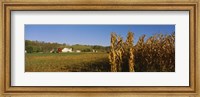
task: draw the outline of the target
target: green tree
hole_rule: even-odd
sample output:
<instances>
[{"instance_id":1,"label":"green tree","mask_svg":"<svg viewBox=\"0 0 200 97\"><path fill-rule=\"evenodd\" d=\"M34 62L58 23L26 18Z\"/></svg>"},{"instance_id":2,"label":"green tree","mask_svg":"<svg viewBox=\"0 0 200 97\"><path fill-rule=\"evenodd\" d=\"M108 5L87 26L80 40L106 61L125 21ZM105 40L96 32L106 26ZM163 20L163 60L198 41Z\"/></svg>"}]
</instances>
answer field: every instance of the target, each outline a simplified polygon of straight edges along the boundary
<instances>
[{"instance_id":1,"label":"green tree","mask_svg":"<svg viewBox=\"0 0 200 97\"><path fill-rule=\"evenodd\" d=\"M24 49L26 49L27 53L32 53L33 51L33 47L32 46L28 46Z\"/></svg>"}]
</instances>

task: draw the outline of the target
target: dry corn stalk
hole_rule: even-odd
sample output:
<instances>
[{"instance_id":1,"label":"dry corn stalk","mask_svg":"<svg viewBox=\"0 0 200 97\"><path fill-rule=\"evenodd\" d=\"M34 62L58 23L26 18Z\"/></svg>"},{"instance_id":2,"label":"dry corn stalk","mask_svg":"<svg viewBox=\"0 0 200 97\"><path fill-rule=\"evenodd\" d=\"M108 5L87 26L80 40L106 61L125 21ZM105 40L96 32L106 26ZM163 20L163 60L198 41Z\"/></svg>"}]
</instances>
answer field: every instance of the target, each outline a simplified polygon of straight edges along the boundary
<instances>
[{"instance_id":1,"label":"dry corn stalk","mask_svg":"<svg viewBox=\"0 0 200 97\"><path fill-rule=\"evenodd\" d=\"M109 57L109 61L111 65L111 71L113 72L117 72L117 69L116 58L115 45L117 40L116 36L118 36L114 33L111 33L111 43Z\"/></svg>"},{"instance_id":2,"label":"dry corn stalk","mask_svg":"<svg viewBox=\"0 0 200 97\"><path fill-rule=\"evenodd\" d=\"M111 65L111 71L114 72L128 71L133 72L134 70L134 55L133 38L133 33L131 32L129 32L127 38L126 42L123 42L123 41L122 37L118 36L114 33L111 33L111 44L109 56L109 60Z\"/></svg>"},{"instance_id":3,"label":"dry corn stalk","mask_svg":"<svg viewBox=\"0 0 200 97\"><path fill-rule=\"evenodd\" d=\"M134 72L134 64L135 66L134 61L134 49L133 45L134 39L133 41L134 37L134 34L132 32L128 32L128 34L126 42L128 50L127 52L128 54L127 58L128 56L127 60L128 59L129 68L129 72Z\"/></svg>"}]
</instances>

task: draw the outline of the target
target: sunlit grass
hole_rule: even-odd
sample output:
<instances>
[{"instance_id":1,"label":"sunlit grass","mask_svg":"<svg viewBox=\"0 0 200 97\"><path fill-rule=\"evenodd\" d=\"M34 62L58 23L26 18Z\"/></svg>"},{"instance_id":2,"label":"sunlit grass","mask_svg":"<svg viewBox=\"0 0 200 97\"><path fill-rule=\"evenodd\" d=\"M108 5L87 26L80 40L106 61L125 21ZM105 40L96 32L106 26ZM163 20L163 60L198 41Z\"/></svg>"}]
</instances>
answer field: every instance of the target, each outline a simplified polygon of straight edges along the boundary
<instances>
[{"instance_id":1,"label":"sunlit grass","mask_svg":"<svg viewBox=\"0 0 200 97\"><path fill-rule=\"evenodd\" d=\"M108 54L106 53L33 53L31 54L26 54L25 61L25 71L28 72L106 72L110 71L110 67L108 59Z\"/></svg>"}]
</instances>

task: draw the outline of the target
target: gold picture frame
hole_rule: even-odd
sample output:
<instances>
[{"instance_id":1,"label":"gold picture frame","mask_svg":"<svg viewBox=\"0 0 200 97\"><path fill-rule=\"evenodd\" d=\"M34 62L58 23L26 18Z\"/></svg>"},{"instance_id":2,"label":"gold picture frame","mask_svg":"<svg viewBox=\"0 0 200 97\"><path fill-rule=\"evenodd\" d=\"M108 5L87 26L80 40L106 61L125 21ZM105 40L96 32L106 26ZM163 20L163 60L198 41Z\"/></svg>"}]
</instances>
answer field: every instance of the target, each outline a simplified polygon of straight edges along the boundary
<instances>
[{"instance_id":1,"label":"gold picture frame","mask_svg":"<svg viewBox=\"0 0 200 97\"><path fill-rule=\"evenodd\" d=\"M200 31L200 25L199 27L200 17L199 7L200 3L199 0L187 0L181 1L177 0L173 1L169 0L161 1L163 0L152 0L147 2L144 0L138 0L134 1L130 0L93 0L95 1L88 0L84 0L80 1L80 0L71 1L66 0L66 1L62 0L55 2L52 0L46 0L39 2L32 0L25 1L23 0L4 0L1 4L2 17L0 21L2 25L0 31L1 41L0 49L1 47L1 56L0 73L1 85L0 83L1 93L2 96L16 96L18 95L25 96L33 94L38 94L34 96L36 96L40 95L47 96L52 96L52 94L56 95L65 96L115 96L119 97L128 96L146 97L149 93L148 97L151 96L153 97L158 96L164 96L170 95L184 97L182 96L189 97L200 97L199 76L200 72L199 67L199 60L200 60L198 56L200 47L199 46L199 36L198 32ZM102 87L104 86L96 87L98 86L92 87L72 87L74 86L63 87L55 86L57 87L49 86L46 87L42 86L37 87L31 86L24 87L20 86L11 86L11 65L10 67L11 61L11 39L10 35L11 29L11 21L10 19L12 10L19 11L31 11L29 10L48 11L70 10L74 11L75 10L91 10L95 11L102 10L110 10L125 11L129 10L148 11L189 11L190 39L190 71L189 86L168 86L170 87L160 86L156 87L152 86L148 87L144 86L140 87L136 86L132 87L125 86L121 87Z\"/></svg>"}]
</instances>

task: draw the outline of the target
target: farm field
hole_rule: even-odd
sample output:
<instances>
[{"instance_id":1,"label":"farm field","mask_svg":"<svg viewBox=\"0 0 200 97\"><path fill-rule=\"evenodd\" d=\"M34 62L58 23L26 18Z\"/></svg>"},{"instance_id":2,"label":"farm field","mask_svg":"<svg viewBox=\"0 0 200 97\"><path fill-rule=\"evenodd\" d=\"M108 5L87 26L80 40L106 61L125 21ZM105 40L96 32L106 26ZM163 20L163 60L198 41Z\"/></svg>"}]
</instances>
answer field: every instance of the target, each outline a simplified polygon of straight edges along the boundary
<instances>
[{"instance_id":1,"label":"farm field","mask_svg":"<svg viewBox=\"0 0 200 97\"><path fill-rule=\"evenodd\" d=\"M26 53L25 56L25 72L108 72L110 71L110 67L108 57L108 53L96 53L85 52L81 53Z\"/></svg>"}]
</instances>

